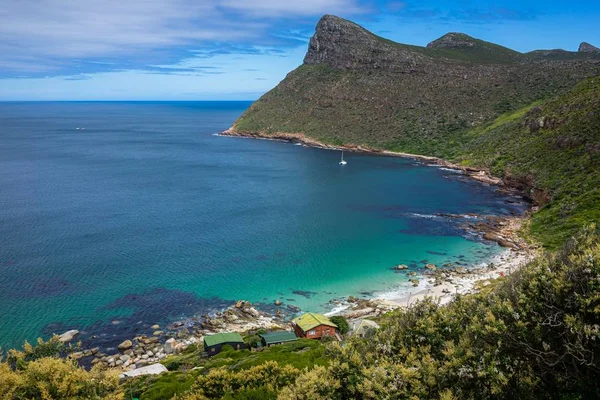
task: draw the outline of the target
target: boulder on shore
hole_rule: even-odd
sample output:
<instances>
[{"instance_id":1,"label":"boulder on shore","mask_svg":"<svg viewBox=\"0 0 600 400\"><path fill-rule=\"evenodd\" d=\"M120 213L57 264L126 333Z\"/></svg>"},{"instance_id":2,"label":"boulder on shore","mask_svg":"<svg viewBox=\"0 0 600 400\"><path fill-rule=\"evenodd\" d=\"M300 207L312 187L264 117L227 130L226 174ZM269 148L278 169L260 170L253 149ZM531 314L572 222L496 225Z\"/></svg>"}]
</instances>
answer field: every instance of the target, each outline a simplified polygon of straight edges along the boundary
<instances>
[{"instance_id":1,"label":"boulder on shore","mask_svg":"<svg viewBox=\"0 0 600 400\"><path fill-rule=\"evenodd\" d=\"M118 349L122 351L130 349L133 345L132 341L130 340L126 340L124 341L118 345Z\"/></svg>"},{"instance_id":2,"label":"boulder on shore","mask_svg":"<svg viewBox=\"0 0 600 400\"><path fill-rule=\"evenodd\" d=\"M159 363L154 364L150 365L140 368L134 369L130 371L125 372L120 375L121 380L126 377L133 377L145 375L157 375L168 371L166 367Z\"/></svg>"},{"instance_id":3,"label":"boulder on shore","mask_svg":"<svg viewBox=\"0 0 600 400\"><path fill-rule=\"evenodd\" d=\"M164 349L165 353L170 354L176 352L176 347L178 343L175 338L171 338L167 340L164 345Z\"/></svg>"}]
</instances>

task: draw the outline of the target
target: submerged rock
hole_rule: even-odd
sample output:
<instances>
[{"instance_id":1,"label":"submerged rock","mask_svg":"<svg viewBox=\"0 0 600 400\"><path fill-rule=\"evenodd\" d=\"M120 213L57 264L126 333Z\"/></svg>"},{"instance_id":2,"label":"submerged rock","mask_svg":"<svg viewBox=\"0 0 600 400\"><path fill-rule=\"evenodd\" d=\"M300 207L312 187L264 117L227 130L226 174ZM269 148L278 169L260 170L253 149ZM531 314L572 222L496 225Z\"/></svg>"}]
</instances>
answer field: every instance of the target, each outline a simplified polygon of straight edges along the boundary
<instances>
[{"instance_id":1,"label":"submerged rock","mask_svg":"<svg viewBox=\"0 0 600 400\"><path fill-rule=\"evenodd\" d=\"M77 330L69 330L60 335L59 334L59 339L58 339L60 342L67 343L73 340L74 337L79 334L79 331Z\"/></svg>"}]
</instances>

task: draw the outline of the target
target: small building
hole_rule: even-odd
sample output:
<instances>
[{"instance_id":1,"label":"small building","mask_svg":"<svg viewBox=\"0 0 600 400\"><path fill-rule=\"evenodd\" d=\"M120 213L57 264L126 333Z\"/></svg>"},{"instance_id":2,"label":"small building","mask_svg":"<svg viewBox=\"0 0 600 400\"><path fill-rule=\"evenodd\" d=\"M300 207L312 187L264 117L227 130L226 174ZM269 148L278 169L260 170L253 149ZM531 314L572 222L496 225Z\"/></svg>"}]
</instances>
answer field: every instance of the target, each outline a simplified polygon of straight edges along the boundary
<instances>
[{"instance_id":1,"label":"small building","mask_svg":"<svg viewBox=\"0 0 600 400\"><path fill-rule=\"evenodd\" d=\"M298 337L317 339L324 337L335 337L341 340L341 337L338 332L336 325L324 315L315 313L306 313L294 319L293 318L292 323L295 332Z\"/></svg>"},{"instance_id":2,"label":"small building","mask_svg":"<svg viewBox=\"0 0 600 400\"><path fill-rule=\"evenodd\" d=\"M206 353L210 356L215 355L222 351L222 347L225 345L230 345L236 350L243 349L245 346L244 342L240 334L236 332L230 332L226 333L221 333L210 335L204 336L204 348Z\"/></svg>"},{"instance_id":3,"label":"small building","mask_svg":"<svg viewBox=\"0 0 600 400\"><path fill-rule=\"evenodd\" d=\"M350 335L362 338L371 337L375 331L375 330L379 329L379 325L375 322L371 320L365 319L359 319L357 320L353 320L350 324Z\"/></svg>"},{"instance_id":4,"label":"small building","mask_svg":"<svg viewBox=\"0 0 600 400\"><path fill-rule=\"evenodd\" d=\"M263 346L268 346L290 342L298 340L297 336L294 332L286 331L277 331L273 332L270 332L259 335Z\"/></svg>"}]
</instances>

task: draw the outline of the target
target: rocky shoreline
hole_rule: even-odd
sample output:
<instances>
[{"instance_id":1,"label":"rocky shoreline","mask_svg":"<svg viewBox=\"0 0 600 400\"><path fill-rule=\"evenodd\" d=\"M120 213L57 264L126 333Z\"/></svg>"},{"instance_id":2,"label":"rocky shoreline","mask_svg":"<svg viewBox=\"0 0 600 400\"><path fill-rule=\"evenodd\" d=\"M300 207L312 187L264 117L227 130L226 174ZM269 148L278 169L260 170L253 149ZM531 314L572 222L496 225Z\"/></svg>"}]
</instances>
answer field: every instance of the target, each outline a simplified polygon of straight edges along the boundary
<instances>
[{"instance_id":1,"label":"rocky shoreline","mask_svg":"<svg viewBox=\"0 0 600 400\"><path fill-rule=\"evenodd\" d=\"M125 372L130 371L160 362L171 355L181 353L191 345L202 346L204 336L211 334L225 332L254 333L259 330L291 330L288 313L301 310L293 310L281 311L286 305L279 303L276 313L260 311L248 301L240 300L223 311L193 319L193 324L189 320L172 322L163 329L160 325L152 325L149 332L124 341L114 348L109 348L102 351L97 346L72 353L69 357L88 367L96 365ZM536 251L514 237L513 240L520 246L510 248L486 265L471 268L467 267L447 264L439 267L433 264L427 264L417 271L405 265L398 265L393 268L398 272L407 274L412 285L396 292L376 296L372 298L362 299L353 296L340 300L333 300L329 303L337 309L327 315L342 315L350 321L366 318L377 318L392 310L410 306L428 297L442 305L451 302L457 294L467 294L476 292L492 280L510 274L534 258ZM58 337L63 342L76 341L79 332L71 329ZM509 225L514 230L518 225L518 219L513 219Z\"/></svg>"},{"instance_id":2,"label":"rocky shoreline","mask_svg":"<svg viewBox=\"0 0 600 400\"><path fill-rule=\"evenodd\" d=\"M220 135L225 136L249 138L282 141L294 143L299 143L306 146L332 150L342 150L350 152L356 152L368 154L407 158L415 159L427 164L456 170L460 171L470 178L481 182L498 186L503 188L508 191L526 196L528 195L517 188L512 186L499 178L492 176L488 170L462 166L440 158L435 157L383 150L361 145L356 145L350 144L338 146L330 145L308 137L302 133L286 133L280 132L269 134L258 132L240 132L230 128L220 133Z\"/></svg>"},{"instance_id":3,"label":"rocky shoreline","mask_svg":"<svg viewBox=\"0 0 600 400\"><path fill-rule=\"evenodd\" d=\"M283 311L272 315L258 310L249 302L240 300L228 308L213 315L204 315L200 317L174 322L163 328L157 324L151 326L147 334L142 334L123 341L118 346L102 350L98 347L87 348L70 354L70 358L79 361L82 365L90 367L98 364L106 368L118 369L124 372L147 366L161 361L170 355L180 353L191 345L196 344L202 346L204 336L211 334L225 332L251 332L263 329L274 329L278 330L288 328ZM64 343L77 341L78 330L71 330L59 335L59 340Z\"/></svg>"},{"instance_id":4,"label":"rocky shoreline","mask_svg":"<svg viewBox=\"0 0 600 400\"><path fill-rule=\"evenodd\" d=\"M375 318L395 309L409 306L426 297L432 297L441 304L449 303L457 293L465 294L474 292L494 279L510 273L533 258L536 251L517 234L529 215L507 217L499 216L438 214L442 217L456 219L461 228L486 240L495 242L508 250L487 265L475 267L446 264L442 266L427 264L418 270L401 264L392 268L397 272L407 274L410 285L395 293L390 293L362 300L351 296L345 299L333 300L329 303L336 309L327 315L344 315L349 321L365 318ZM224 310L211 315L205 315L171 323L163 328L158 325L152 325L148 332L123 341L118 346L101 350L96 346L72 353L70 357L87 366L99 365L125 372L160 362L170 355L180 353L193 344L202 345L204 336L222 332L252 333L262 329L291 329L288 317L302 310L296 307L283 304L278 300L274 301L275 312L260 311L249 302L241 300ZM326 145L300 134L280 134L274 135L242 134L228 129L222 135L285 141L326 149L341 149L371 154L412 158L431 165L458 170L471 178L515 192L500 179L490 176L488 172L459 166L438 158L376 150L359 146L349 146L339 147ZM78 331L72 330L59 335L62 342L76 341Z\"/></svg>"},{"instance_id":5,"label":"rocky shoreline","mask_svg":"<svg viewBox=\"0 0 600 400\"><path fill-rule=\"evenodd\" d=\"M537 251L516 235L525 219L516 217L508 218L488 217L478 221L465 223L465 229L477 229L483 237L503 243L507 250L487 264L475 267L450 264L439 266L429 263L417 270L404 265L397 265L392 268L395 272L407 274L410 285L394 293L389 293L366 299L360 299L353 296L339 300L333 300L329 303L336 309L327 315L343 315L350 321L365 318L377 318L394 309L410 306L429 296L441 304L449 303L457 294L471 293L488 284L490 280L510 274L533 258ZM259 310L249 302L240 300L224 310L216 313L173 322L163 328L157 324L150 327L148 332L123 341L118 346L102 350L98 347L91 347L72 353L70 357L89 367L97 365L126 372L160 362L170 355L180 353L193 344L202 345L204 336L215 333L228 332L253 333L261 329L270 330L292 329L288 317L300 311L297 307L291 307L275 300L275 312L271 313ZM59 340L66 343L77 340L78 330L70 330L59 336Z\"/></svg>"},{"instance_id":6,"label":"rocky shoreline","mask_svg":"<svg viewBox=\"0 0 600 400\"><path fill-rule=\"evenodd\" d=\"M489 284L490 280L507 275L532 259L537 251L517 235L525 219L521 217L496 217L484 216L478 219L471 216L463 223L463 228L475 230L485 239L497 242L507 250L487 264L475 267L456 264L446 264L439 266L429 263L417 269L402 265L391 267L395 272L407 274L409 285L396 292L377 295L371 298L360 299L353 296L331 301L330 305L335 309L327 315L343 315L350 321L365 318L377 318L394 309L410 306L428 296L441 304L449 303L457 294L472 293ZM86 367L97 365L126 372L161 362L170 355L179 353L195 343L202 347L204 335L226 332L253 333L261 329L272 330L291 329L288 317L302 310L296 307L283 304L278 300L274 301L275 312L260 311L249 302L241 300L222 311L174 322L163 327L156 324L149 327L148 332L123 341L118 346L102 350L98 347L91 347L72 353L70 357ZM78 330L70 330L59 336L59 340L66 343L77 340ZM466 216L443 215L450 218L463 218Z\"/></svg>"}]
</instances>

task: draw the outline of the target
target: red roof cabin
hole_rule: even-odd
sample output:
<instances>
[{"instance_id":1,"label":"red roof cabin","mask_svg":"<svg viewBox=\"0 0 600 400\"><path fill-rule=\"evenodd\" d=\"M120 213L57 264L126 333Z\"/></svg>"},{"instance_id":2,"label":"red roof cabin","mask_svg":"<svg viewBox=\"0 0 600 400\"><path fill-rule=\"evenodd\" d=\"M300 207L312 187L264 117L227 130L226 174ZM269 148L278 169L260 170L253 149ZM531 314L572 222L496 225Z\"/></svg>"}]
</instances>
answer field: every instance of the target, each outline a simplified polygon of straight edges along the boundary
<instances>
[{"instance_id":1,"label":"red roof cabin","mask_svg":"<svg viewBox=\"0 0 600 400\"><path fill-rule=\"evenodd\" d=\"M331 320L322 314L310 313L306 313L292 320L292 324L295 332L298 337L314 339L319 339L325 337L336 337L339 341L340 337L337 327Z\"/></svg>"}]
</instances>

